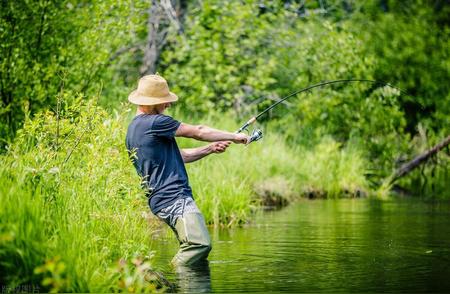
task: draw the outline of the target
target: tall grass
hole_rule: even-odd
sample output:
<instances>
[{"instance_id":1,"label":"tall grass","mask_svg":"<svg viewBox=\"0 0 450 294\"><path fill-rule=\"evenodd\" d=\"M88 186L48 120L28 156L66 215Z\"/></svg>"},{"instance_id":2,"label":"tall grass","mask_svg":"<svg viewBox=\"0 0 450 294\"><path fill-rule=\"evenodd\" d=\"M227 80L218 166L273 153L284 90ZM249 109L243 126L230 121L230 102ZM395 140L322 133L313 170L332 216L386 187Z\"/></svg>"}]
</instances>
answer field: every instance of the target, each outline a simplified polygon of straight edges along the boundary
<instances>
[{"instance_id":1,"label":"tall grass","mask_svg":"<svg viewBox=\"0 0 450 294\"><path fill-rule=\"evenodd\" d=\"M325 197L330 197L334 198L349 194L354 197L362 193L367 193L369 189L367 182L364 176L368 168L368 162L364 157L362 151L355 146L350 144L344 147L330 138L325 137L314 147L310 150L307 149L302 151L303 159L298 169L301 176L298 178L304 192L309 192L316 191Z\"/></svg>"},{"instance_id":2,"label":"tall grass","mask_svg":"<svg viewBox=\"0 0 450 294\"><path fill-rule=\"evenodd\" d=\"M119 291L154 291L159 285L150 267L152 253L150 249L153 223L144 194L140 189L140 181L129 159L124 146L126 127L134 111L128 109L121 113L108 114L91 101L80 102L64 106L59 113L45 112L27 121L8 151L0 157L0 199L2 206L0 213L0 283L13 286L27 284L40 285L40 291L114 292ZM329 138L314 148L298 147L294 148L285 143L282 136L272 131L261 141L248 146L232 145L225 154L215 155L187 165L194 196L208 223L232 225L248 221L252 212L262 204L254 190L260 183L276 183L271 186L292 199L312 189L324 191L330 196L337 196L342 190L367 187L363 175L365 163L362 155L352 148L343 148ZM237 130L236 122L228 116L212 115L201 122L225 130ZM190 147L202 144L189 139L178 139L180 147ZM174 114L178 118L189 123L187 115Z\"/></svg>"},{"instance_id":3,"label":"tall grass","mask_svg":"<svg viewBox=\"0 0 450 294\"><path fill-rule=\"evenodd\" d=\"M148 223L146 202L139 188L139 182L123 148L124 132L122 115L109 116L102 110L91 103L65 107L59 118L54 114L47 112L27 121L6 155L1 157L0 186L2 208L0 212L0 238L1 284L13 286L24 284L40 286L40 291L108 292L129 289L154 290L155 284L139 283L138 267L150 256L151 228Z\"/></svg>"}]
</instances>

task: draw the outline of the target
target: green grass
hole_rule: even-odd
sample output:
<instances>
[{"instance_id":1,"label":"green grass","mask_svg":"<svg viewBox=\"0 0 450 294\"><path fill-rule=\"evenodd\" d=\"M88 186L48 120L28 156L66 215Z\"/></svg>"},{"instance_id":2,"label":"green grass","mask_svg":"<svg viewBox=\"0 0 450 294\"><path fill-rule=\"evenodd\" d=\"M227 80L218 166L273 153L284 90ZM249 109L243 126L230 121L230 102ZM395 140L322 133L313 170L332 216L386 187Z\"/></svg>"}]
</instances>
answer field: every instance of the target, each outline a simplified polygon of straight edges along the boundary
<instances>
[{"instance_id":1,"label":"green grass","mask_svg":"<svg viewBox=\"0 0 450 294\"><path fill-rule=\"evenodd\" d=\"M123 115L111 116L91 105L85 105L75 109L67 109L64 114L65 118L57 122L54 115L47 113L27 122L8 153L1 158L0 185L2 208L0 212L0 255L2 276L0 284L14 286L22 284L32 284L40 286L40 291L110 292L128 289L154 290L154 285L140 282L137 258L145 261L151 254L150 248L152 231L147 218L148 211L145 199L139 189L139 182L124 150L124 140ZM59 123L58 146L56 142L56 130ZM130 285L123 281L131 281Z\"/></svg>"},{"instance_id":2,"label":"green grass","mask_svg":"<svg viewBox=\"0 0 450 294\"><path fill-rule=\"evenodd\" d=\"M304 192L315 191L327 197L336 198L348 194L352 195L358 191L367 193L368 189L368 185L364 175L368 167L368 163L359 150L355 146L349 145L343 148L341 145L330 138L325 138L311 150L303 150L301 163L297 170L303 175L298 178L300 182Z\"/></svg>"},{"instance_id":3,"label":"green grass","mask_svg":"<svg viewBox=\"0 0 450 294\"><path fill-rule=\"evenodd\" d=\"M12 287L25 284L40 285L40 291L86 292L153 291L159 284L144 282L153 277L150 270L152 252L150 251L153 219L149 218L149 211L145 197L140 189L139 180L125 150L124 142L126 127L132 114L131 110L111 115L94 105L92 101L64 106L59 119L53 113L47 112L27 121L7 153L0 157L0 199L2 206L0 213L0 270L2 274L0 284ZM232 145L225 154L212 155L200 161L187 165L191 184L198 204L209 224L230 226L249 221L253 211L261 207L261 200L254 191L264 183L264 189L276 189L292 200L312 189L326 192L328 196L337 197L342 190L367 187L363 176L365 162L360 153L349 147L343 148L330 139L325 139L314 148L290 147L280 134L268 131L263 140L248 146ZM213 115L203 119L202 123L226 130L236 130L238 125L228 116ZM202 143L180 138L179 147L191 147ZM175 115L183 120L188 116Z\"/></svg>"}]
</instances>

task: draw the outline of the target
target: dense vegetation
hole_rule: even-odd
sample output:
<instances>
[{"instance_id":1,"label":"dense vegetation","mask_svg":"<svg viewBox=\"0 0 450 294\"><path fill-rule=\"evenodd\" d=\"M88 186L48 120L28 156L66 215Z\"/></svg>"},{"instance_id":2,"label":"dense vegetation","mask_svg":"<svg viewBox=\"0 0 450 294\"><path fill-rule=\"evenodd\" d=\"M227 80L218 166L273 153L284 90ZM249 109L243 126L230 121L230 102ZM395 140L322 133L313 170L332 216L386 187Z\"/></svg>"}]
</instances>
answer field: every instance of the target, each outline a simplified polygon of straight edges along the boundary
<instances>
[{"instance_id":1,"label":"dense vegetation","mask_svg":"<svg viewBox=\"0 0 450 294\"><path fill-rule=\"evenodd\" d=\"M197 201L208 222L215 225L233 225L248 221L252 211L272 200L293 201L297 196L328 197L374 195L383 180L401 163L435 144L450 133L450 110L449 5L444 1L413 1L403 4L392 1L310 1L305 5L291 1L278 2L209 0L175 2L182 29L174 29L170 21L160 23L165 37L156 66L181 99L171 113L182 121L205 124L234 131L243 121L285 95L319 81L350 78L360 78L387 81L403 89L408 95L387 86L368 83L341 84L317 89L294 98L270 113L261 123L266 135L263 141L246 147L232 146L228 152L189 165L188 170ZM0 135L1 141L0 194L2 206L0 213L0 284L14 286L26 284L42 285L45 290L64 291L151 291L162 285L144 283L147 279L158 280L156 273L147 271L153 222L135 173L123 147L126 126L134 111L125 101L141 73L148 37L149 4L145 1L126 2L106 1L3 1L0 5ZM444 198L450 182L448 149L399 182L402 187L427 197ZM189 147L196 143L179 139L180 146Z\"/></svg>"}]
</instances>

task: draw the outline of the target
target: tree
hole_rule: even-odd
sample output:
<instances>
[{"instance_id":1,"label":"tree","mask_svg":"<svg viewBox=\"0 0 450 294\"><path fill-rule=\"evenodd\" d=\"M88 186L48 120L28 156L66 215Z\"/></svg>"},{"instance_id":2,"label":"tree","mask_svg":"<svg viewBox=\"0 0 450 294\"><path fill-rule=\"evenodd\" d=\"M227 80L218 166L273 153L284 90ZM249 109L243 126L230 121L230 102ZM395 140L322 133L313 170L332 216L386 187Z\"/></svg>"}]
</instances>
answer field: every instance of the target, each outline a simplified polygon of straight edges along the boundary
<instances>
[{"instance_id":1,"label":"tree","mask_svg":"<svg viewBox=\"0 0 450 294\"><path fill-rule=\"evenodd\" d=\"M92 2L59 0L55 1L42 0L32 1L18 0L20 1L0 1L0 104L0 129L1 147L7 143L21 126L26 115L33 114L42 109L52 107L55 103L56 97L63 87L67 94L78 92L90 95L99 91L101 82L100 78L107 67L112 61L111 56L125 44L134 42L134 37L132 33L141 22L134 10L141 10L146 3L142 1L133 2L133 5L123 2L109 1L96 1Z\"/></svg>"}]
</instances>

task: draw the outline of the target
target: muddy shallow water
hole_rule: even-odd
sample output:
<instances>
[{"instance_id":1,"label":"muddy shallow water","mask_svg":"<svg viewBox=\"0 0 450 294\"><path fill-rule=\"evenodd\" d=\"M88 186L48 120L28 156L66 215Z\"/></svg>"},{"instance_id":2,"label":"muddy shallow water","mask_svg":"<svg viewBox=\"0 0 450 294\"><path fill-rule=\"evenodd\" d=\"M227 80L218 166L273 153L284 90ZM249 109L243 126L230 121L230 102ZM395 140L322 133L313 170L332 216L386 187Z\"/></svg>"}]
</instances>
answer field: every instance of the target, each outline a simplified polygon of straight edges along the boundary
<instances>
[{"instance_id":1,"label":"muddy shallow water","mask_svg":"<svg viewBox=\"0 0 450 294\"><path fill-rule=\"evenodd\" d=\"M154 262L155 267L162 270L169 279L177 283L179 292L258 292L277 291L300 292L432 292L450 292L450 203L426 203L420 200L397 199L385 201L366 199L346 199L342 200L304 200L277 211L259 213L250 224L240 228L224 229L210 229L213 245L209 264L195 269L178 269L177 273L167 265L179 246L172 232L165 233L155 240L153 247L156 251Z\"/></svg>"}]
</instances>

